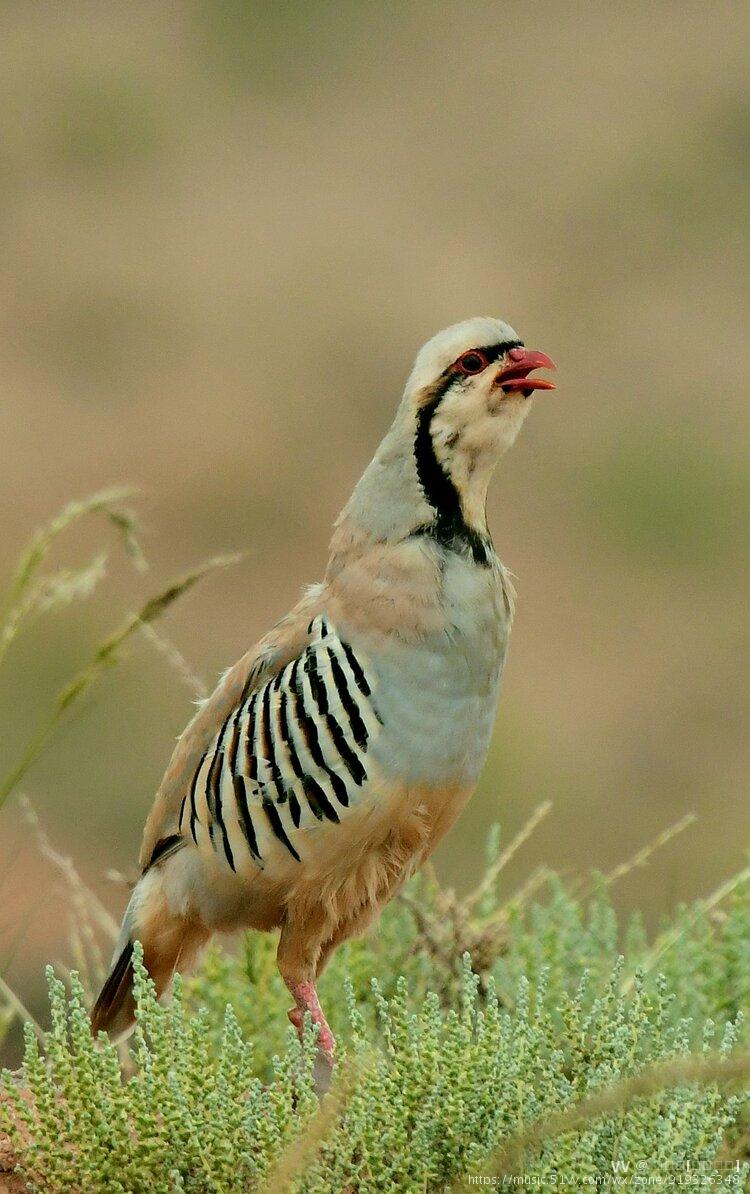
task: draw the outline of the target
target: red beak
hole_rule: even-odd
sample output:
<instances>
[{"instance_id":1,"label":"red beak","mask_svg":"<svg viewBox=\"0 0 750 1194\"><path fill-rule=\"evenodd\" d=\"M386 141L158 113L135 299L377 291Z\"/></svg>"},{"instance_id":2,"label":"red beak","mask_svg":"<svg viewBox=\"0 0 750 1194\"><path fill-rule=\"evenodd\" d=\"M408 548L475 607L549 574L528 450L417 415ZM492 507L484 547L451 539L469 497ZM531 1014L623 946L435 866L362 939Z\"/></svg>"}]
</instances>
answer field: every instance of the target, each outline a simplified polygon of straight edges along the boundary
<instances>
[{"instance_id":1,"label":"red beak","mask_svg":"<svg viewBox=\"0 0 750 1194\"><path fill-rule=\"evenodd\" d=\"M533 370L538 368L555 369L556 365L544 352L517 347L509 350L507 355L508 363L496 376L495 383L506 393L519 392L527 397L533 390L550 390L555 389L554 383L546 379L531 378L527 375Z\"/></svg>"}]
</instances>

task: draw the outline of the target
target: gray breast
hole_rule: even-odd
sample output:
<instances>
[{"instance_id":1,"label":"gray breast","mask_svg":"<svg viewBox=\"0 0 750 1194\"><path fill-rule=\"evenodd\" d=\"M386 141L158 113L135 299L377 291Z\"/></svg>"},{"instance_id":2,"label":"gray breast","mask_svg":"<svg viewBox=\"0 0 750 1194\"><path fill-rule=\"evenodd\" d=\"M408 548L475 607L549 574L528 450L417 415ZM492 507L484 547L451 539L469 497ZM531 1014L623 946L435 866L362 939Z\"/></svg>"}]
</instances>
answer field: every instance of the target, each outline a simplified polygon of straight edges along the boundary
<instances>
[{"instance_id":1,"label":"gray breast","mask_svg":"<svg viewBox=\"0 0 750 1194\"><path fill-rule=\"evenodd\" d=\"M469 785L476 781L484 763L495 718L498 689L510 628L510 600L505 598L501 568L479 568L453 553L446 553L442 599L447 628L412 645L396 639L371 663L376 675L377 706L383 723L383 732L372 748L372 757L385 772L407 782L433 784L456 782Z\"/></svg>"}]
</instances>

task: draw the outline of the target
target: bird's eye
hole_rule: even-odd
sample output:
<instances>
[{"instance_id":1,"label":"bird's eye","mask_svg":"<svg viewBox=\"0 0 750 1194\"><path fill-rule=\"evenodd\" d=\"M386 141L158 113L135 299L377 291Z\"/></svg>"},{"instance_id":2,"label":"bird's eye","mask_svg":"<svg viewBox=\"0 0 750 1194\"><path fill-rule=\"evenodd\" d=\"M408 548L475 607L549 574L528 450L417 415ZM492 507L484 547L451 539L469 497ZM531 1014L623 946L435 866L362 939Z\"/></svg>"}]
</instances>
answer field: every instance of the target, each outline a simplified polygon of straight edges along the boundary
<instances>
[{"instance_id":1,"label":"bird's eye","mask_svg":"<svg viewBox=\"0 0 750 1194\"><path fill-rule=\"evenodd\" d=\"M463 354L456 363L459 371L465 375L474 375L483 371L488 365L488 361L485 355L481 351L473 350Z\"/></svg>"}]
</instances>

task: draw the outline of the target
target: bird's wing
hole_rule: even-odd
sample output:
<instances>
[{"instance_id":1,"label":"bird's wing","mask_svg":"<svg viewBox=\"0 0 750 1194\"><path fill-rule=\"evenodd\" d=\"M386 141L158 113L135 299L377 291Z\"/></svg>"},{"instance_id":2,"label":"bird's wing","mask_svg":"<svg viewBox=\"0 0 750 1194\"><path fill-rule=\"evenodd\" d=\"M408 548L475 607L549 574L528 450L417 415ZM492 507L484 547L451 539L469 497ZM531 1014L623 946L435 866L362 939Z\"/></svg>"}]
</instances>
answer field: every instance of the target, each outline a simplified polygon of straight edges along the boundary
<instances>
[{"instance_id":1,"label":"bird's wing","mask_svg":"<svg viewBox=\"0 0 750 1194\"><path fill-rule=\"evenodd\" d=\"M192 752L190 770L182 770L175 845L187 839L209 856L219 859L232 870L246 874L262 869L272 879L295 862L305 862L319 828L342 821L370 789L368 746L380 730L369 665L320 613L307 624L304 645L264 672L263 679L228 698L201 753Z\"/></svg>"},{"instance_id":2,"label":"bird's wing","mask_svg":"<svg viewBox=\"0 0 750 1194\"><path fill-rule=\"evenodd\" d=\"M228 715L302 651L309 638L310 621L319 607L320 585L310 589L294 609L274 627L272 631L225 673L210 698L205 702L180 736L146 822L140 853L141 870L147 869L180 834L179 820L184 798L208 749Z\"/></svg>"}]
</instances>

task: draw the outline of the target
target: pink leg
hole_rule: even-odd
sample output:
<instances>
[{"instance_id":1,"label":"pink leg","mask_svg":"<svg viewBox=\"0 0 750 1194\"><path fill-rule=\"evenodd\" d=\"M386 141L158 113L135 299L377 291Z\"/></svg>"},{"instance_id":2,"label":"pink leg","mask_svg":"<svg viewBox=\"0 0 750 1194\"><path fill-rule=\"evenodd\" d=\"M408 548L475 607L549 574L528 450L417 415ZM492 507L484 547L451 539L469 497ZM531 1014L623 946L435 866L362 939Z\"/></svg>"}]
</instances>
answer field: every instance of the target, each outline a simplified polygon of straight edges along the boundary
<instances>
[{"instance_id":1,"label":"pink leg","mask_svg":"<svg viewBox=\"0 0 750 1194\"><path fill-rule=\"evenodd\" d=\"M288 1013L289 1019L301 1036L303 1029L304 1014L309 1011L313 1024L319 1025L319 1029L317 1041L318 1048L324 1055L329 1065L333 1065L335 1046L335 1040L321 1007L314 983L310 981L287 981L287 986L295 1001L296 1006Z\"/></svg>"}]
</instances>

